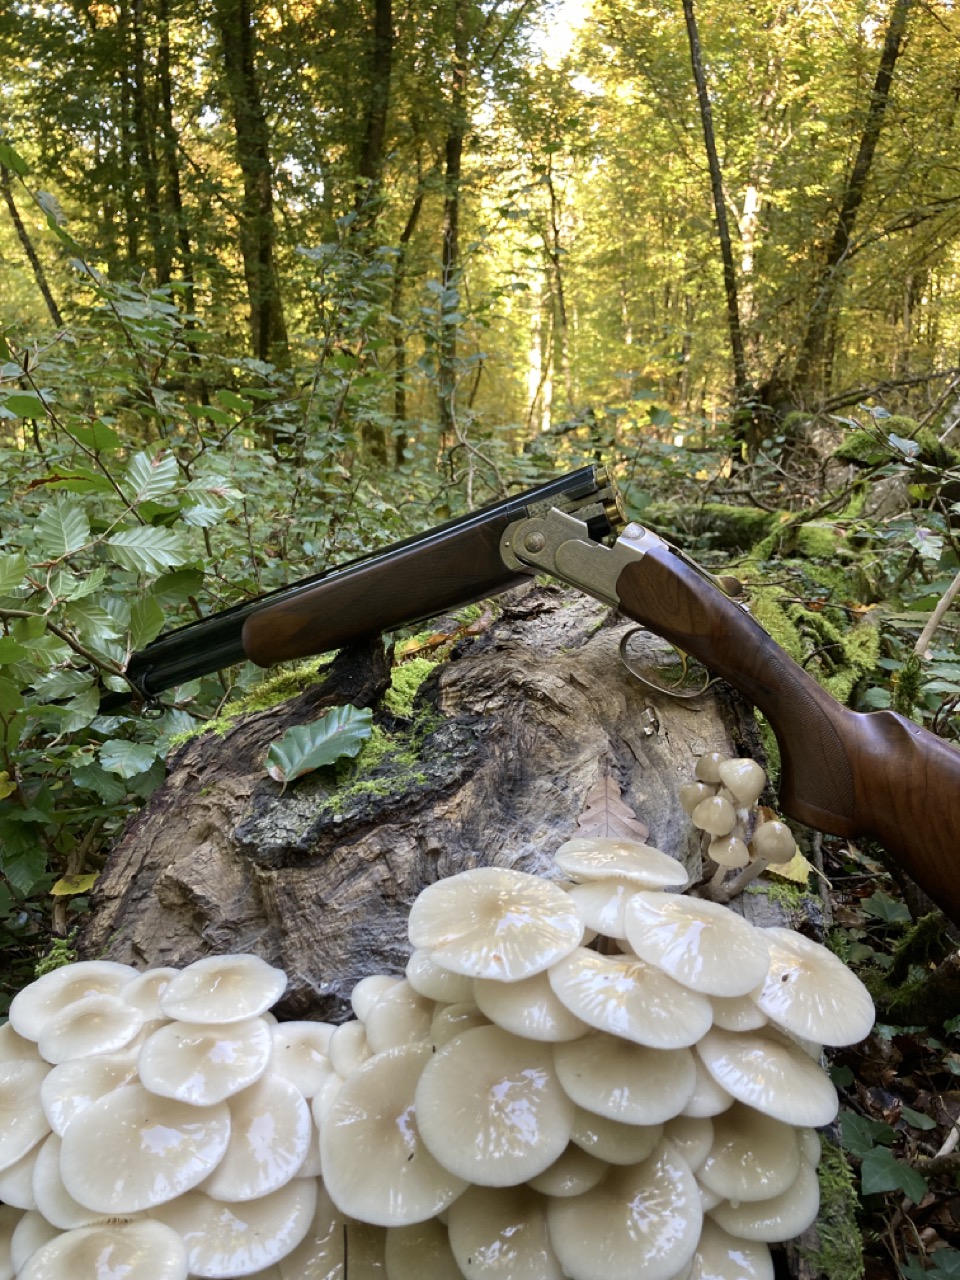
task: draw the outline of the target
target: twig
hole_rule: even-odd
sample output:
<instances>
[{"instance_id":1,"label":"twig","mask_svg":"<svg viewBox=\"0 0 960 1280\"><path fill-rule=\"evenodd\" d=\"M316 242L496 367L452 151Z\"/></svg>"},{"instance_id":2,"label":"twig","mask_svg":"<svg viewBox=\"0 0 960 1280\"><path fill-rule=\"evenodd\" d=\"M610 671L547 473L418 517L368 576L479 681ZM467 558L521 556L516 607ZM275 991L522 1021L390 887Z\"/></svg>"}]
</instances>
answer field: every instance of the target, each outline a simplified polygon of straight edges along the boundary
<instances>
[{"instance_id":1,"label":"twig","mask_svg":"<svg viewBox=\"0 0 960 1280\"><path fill-rule=\"evenodd\" d=\"M935 607L914 647L915 654L921 658L926 654L933 636L947 612L960 592L960 572L953 581Z\"/></svg>"}]
</instances>

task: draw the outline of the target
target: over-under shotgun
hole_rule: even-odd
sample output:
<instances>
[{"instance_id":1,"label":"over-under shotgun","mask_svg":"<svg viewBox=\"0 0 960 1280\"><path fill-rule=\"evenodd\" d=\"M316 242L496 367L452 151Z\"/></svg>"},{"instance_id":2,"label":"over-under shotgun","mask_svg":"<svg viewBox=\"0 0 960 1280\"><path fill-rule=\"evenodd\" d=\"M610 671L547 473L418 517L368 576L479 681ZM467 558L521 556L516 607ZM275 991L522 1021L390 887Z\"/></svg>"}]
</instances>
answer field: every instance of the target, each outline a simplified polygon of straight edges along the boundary
<instances>
[{"instance_id":1,"label":"over-under shotgun","mask_svg":"<svg viewBox=\"0 0 960 1280\"><path fill-rule=\"evenodd\" d=\"M160 691L246 658L262 666L315 655L501 592L543 571L600 599L689 654L746 696L770 722L781 751L780 804L786 814L822 831L851 838L875 837L948 914L960 922L960 750L890 710L859 714L842 705L791 659L722 586L666 541L635 523L624 524L614 490L603 469L588 467L357 560L168 633L131 657L126 676L145 699L153 699Z\"/></svg>"}]
</instances>

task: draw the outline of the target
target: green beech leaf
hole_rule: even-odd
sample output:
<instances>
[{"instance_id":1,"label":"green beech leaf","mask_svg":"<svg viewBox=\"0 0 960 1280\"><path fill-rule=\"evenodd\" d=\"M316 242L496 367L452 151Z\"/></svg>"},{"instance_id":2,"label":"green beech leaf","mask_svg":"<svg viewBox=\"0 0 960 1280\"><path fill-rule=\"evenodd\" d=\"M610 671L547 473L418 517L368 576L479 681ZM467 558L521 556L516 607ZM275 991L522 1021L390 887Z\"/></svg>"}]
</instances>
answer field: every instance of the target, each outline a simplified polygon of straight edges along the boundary
<instances>
[{"instance_id":1,"label":"green beech leaf","mask_svg":"<svg viewBox=\"0 0 960 1280\"><path fill-rule=\"evenodd\" d=\"M0 164L21 177L26 176L29 172L29 165L9 143L0 142Z\"/></svg>"},{"instance_id":2,"label":"green beech leaf","mask_svg":"<svg viewBox=\"0 0 960 1280\"><path fill-rule=\"evenodd\" d=\"M90 425L75 425L70 428L70 433L79 444L96 452L113 452L122 448L122 440L116 431L105 423L97 421Z\"/></svg>"},{"instance_id":3,"label":"green beech leaf","mask_svg":"<svg viewBox=\"0 0 960 1280\"><path fill-rule=\"evenodd\" d=\"M0 636L0 665L7 665L25 660L29 657L29 651L10 635Z\"/></svg>"},{"instance_id":4,"label":"green beech leaf","mask_svg":"<svg viewBox=\"0 0 960 1280\"><path fill-rule=\"evenodd\" d=\"M6 397L2 402L4 408L11 413L21 418L36 419L46 417L48 413L48 408L41 398L31 393L17 393Z\"/></svg>"},{"instance_id":5,"label":"green beech leaf","mask_svg":"<svg viewBox=\"0 0 960 1280\"><path fill-rule=\"evenodd\" d=\"M920 1173L895 1157L887 1148L879 1147L870 1151L863 1157L861 1165L861 1187L864 1195L901 1190L916 1204L920 1203L927 1191L927 1183Z\"/></svg>"},{"instance_id":6,"label":"green beech leaf","mask_svg":"<svg viewBox=\"0 0 960 1280\"><path fill-rule=\"evenodd\" d=\"M6 594L22 584L26 571L27 563L25 556L20 552L0 556L0 594Z\"/></svg>"},{"instance_id":7,"label":"green beech leaf","mask_svg":"<svg viewBox=\"0 0 960 1280\"><path fill-rule=\"evenodd\" d=\"M150 643L163 630L165 619L163 611L151 595L133 603L130 613L130 633L134 648L140 648Z\"/></svg>"},{"instance_id":8,"label":"green beech leaf","mask_svg":"<svg viewBox=\"0 0 960 1280\"><path fill-rule=\"evenodd\" d=\"M267 772L271 778L285 785L297 778L320 767L332 764L344 756L355 756L371 732L372 711L348 705L334 708L313 724L295 726L269 747L266 759Z\"/></svg>"},{"instance_id":9,"label":"green beech leaf","mask_svg":"<svg viewBox=\"0 0 960 1280\"><path fill-rule=\"evenodd\" d=\"M100 748L99 756L102 767L111 773L116 774L125 779L133 778L149 769L156 758L156 749L154 745L137 743L121 739L109 739Z\"/></svg>"},{"instance_id":10,"label":"green beech leaf","mask_svg":"<svg viewBox=\"0 0 960 1280\"><path fill-rule=\"evenodd\" d=\"M35 531L44 554L52 560L80 550L90 539L90 526L84 509L75 502L61 496L43 509L35 525Z\"/></svg>"},{"instance_id":11,"label":"green beech leaf","mask_svg":"<svg viewBox=\"0 0 960 1280\"><path fill-rule=\"evenodd\" d=\"M99 691L95 688L91 687L70 699L65 705L63 709L64 714L60 725L60 731L64 733L73 733L90 724L97 714L100 700Z\"/></svg>"},{"instance_id":12,"label":"green beech leaf","mask_svg":"<svg viewBox=\"0 0 960 1280\"><path fill-rule=\"evenodd\" d=\"M71 770L71 777L77 787L95 792L105 804L118 804L127 794L128 788L114 773L108 772L97 764L86 764Z\"/></svg>"},{"instance_id":13,"label":"green beech leaf","mask_svg":"<svg viewBox=\"0 0 960 1280\"><path fill-rule=\"evenodd\" d=\"M64 616L71 626L83 637L96 641L118 638L122 633L111 614L94 600L84 599L69 603L64 610Z\"/></svg>"},{"instance_id":14,"label":"green beech leaf","mask_svg":"<svg viewBox=\"0 0 960 1280\"><path fill-rule=\"evenodd\" d=\"M936 1128L936 1121L931 1117L916 1111L906 1106L901 1106L901 1115L904 1120L913 1127L924 1131Z\"/></svg>"},{"instance_id":15,"label":"green beech leaf","mask_svg":"<svg viewBox=\"0 0 960 1280\"><path fill-rule=\"evenodd\" d=\"M232 391L225 389L221 389L216 394L217 401L226 408L234 411L240 414L247 414L252 410L253 404Z\"/></svg>"},{"instance_id":16,"label":"green beech leaf","mask_svg":"<svg viewBox=\"0 0 960 1280\"><path fill-rule=\"evenodd\" d=\"M132 458L127 468L126 477L127 485L134 491L136 503L154 500L175 488L179 479L179 467L175 456L169 452L151 455L145 452L139 452Z\"/></svg>"},{"instance_id":17,"label":"green beech leaf","mask_svg":"<svg viewBox=\"0 0 960 1280\"><path fill-rule=\"evenodd\" d=\"M183 562L186 557L177 534L164 528L145 526L118 531L105 540L104 544L113 560L124 568L135 571L156 574Z\"/></svg>"},{"instance_id":18,"label":"green beech leaf","mask_svg":"<svg viewBox=\"0 0 960 1280\"><path fill-rule=\"evenodd\" d=\"M46 854L43 843L29 832L22 840L17 842L17 847L11 847L9 833L5 832L4 847L0 855L0 868L15 890L25 897L30 893L46 871Z\"/></svg>"}]
</instances>

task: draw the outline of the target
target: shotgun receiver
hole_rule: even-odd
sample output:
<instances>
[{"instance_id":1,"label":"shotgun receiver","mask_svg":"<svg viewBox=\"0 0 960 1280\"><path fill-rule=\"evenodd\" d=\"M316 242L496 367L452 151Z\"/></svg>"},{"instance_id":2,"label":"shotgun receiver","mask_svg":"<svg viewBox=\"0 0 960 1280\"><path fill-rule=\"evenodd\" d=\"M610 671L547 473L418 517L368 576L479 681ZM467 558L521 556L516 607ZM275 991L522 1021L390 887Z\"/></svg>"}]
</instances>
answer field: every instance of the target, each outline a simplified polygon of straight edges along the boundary
<instances>
[{"instance_id":1,"label":"shotgun receiver","mask_svg":"<svg viewBox=\"0 0 960 1280\"><path fill-rule=\"evenodd\" d=\"M602 469L588 467L373 554L163 635L130 659L126 676L143 697L151 700L163 689L247 658L262 666L321 653L504 591L543 571L600 599L689 654L746 696L769 721L781 749L780 803L785 814L829 834L876 838L948 914L960 922L960 750L890 710L859 714L842 705L791 659L721 584L659 536L623 518L615 491Z\"/></svg>"}]
</instances>

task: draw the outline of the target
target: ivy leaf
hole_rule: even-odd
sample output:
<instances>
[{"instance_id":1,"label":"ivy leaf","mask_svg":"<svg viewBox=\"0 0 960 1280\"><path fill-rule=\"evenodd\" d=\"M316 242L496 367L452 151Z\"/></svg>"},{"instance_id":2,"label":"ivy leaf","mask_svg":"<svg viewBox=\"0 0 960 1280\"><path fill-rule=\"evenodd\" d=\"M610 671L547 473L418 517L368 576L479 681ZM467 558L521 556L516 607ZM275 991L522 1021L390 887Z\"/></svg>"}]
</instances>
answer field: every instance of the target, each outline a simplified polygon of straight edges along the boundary
<instances>
[{"instance_id":1,"label":"ivy leaf","mask_svg":"<svg viewBox=\"0 0 960 1280\"><path fill-rule=\"evenodd\" d=\"M269 747L266 758L267 774L285 786L295 779L322 766L333 764L343 756L356 756L365 740L371 733L372 711L348 705L334 708L314 723L295 726Z\"/></svg>"},{"instance_id":2,"label":"ivy leaf","mask_svg":"<svg viewBox=\"0 0 960 1280\"><path fill-rule=\"evenodd\" d=\"M868 914L889 924L909 923L911 917L908 908L903 904L895 901L882 891L878 890L868 898L862 901L860 905L862 910Z\"/></svg>"},{"instance_id":3,"label":"ivy leaf","mask_svg":"<svg viewBox=\"0 0 960 1280\"><path fill-rule=\"evenodd\" d=\"M20 585L25 575L27 564L25 556L21 552L0 556L0 594L6 594Z\"/></svg>"},{"instance_id":4,"label":"ivy leaf","mask_svg":"<svg viewBox=\"0 0 960 1280\"><path fill-rule=\"evenodd\" d=\"M51 559L57 559L80 550L90 540L90 527L85 511L78 504L63 497L58 497L55 502L44 507L35 525L35 531L44 554Z\"/></svg>"},{"instance_id":5,"label":"ivy leaf","mask_svg":"<svg viewBox=\"0 0 960 1280\"><path fill-rule=\"evenodd\" d=\"M168 529L147 526L118 531L105 540L104 544L108 549L112 559L122 567L137 572L157 574L183 562L187 557L176 534Z\"/></svg>"},{"instance_id":6,"label":"ivy leaf","mask_svg":"<svg viewBox=\"0 0 960 1280\"><path fill-rule=\"evenodd\" d=\"M920 1173L903 1162L896 1159L886 1147L876 1147L863 1157L861 1165L861 1188L864 1195L901 1190L916 1204L920 1203L927 1191L927 1183Z\"/></svg>"},{"instance_id":7,"label":"ivy leaf","mask_svg":"<svg viewBox=\"0 0 960 1280\"><path fill-rule=\"evenodd\" d=\"M843 1147L853 1155L863 1157L873 1151L877 1144L890 1144L894 1139L895 1133L892 1127L884 1122L875 1121L848 1110L843 1110L840 1115L841 1139Z\"/></svg>"},{"instance_id":8,"label":"ivy leaf","mask_svg":"<svg viewBox=\"0 0 960 1280\"><path fill-rule=\"evenodd\" d=\"M913 1127L920 1130L930 1130L936 1128L936 1121L931 1117L916 1111L906 1106L901 1106L901 1115L904 1120Z\"/></svg>"},{"instance_id":9,"label":"ivy leaf","mask_svg":"<svg viewBox=\"0 0 960 1280\"><path fill-rule=\"evenodd\" d=\"M135 494L134 501L142 502L155 500L175 488L179 479L179 467L175 456L170 452L151 454L144 452L139 452L131 460L126 471L126 481Z\"/></svg>"},{"instance_id":10,"label":"ivy leaf","mask_svg":"<svg viewBox=\"0 0 960 1280\"><path fill-rule=\"evenodd\" d=\"M156 747L150 744L138 743L120 739L110 739L103 743L99 753L100 763L104 769L125 779L133 778L149 769L156 758Z\"/></svg>"}]
</instances>

